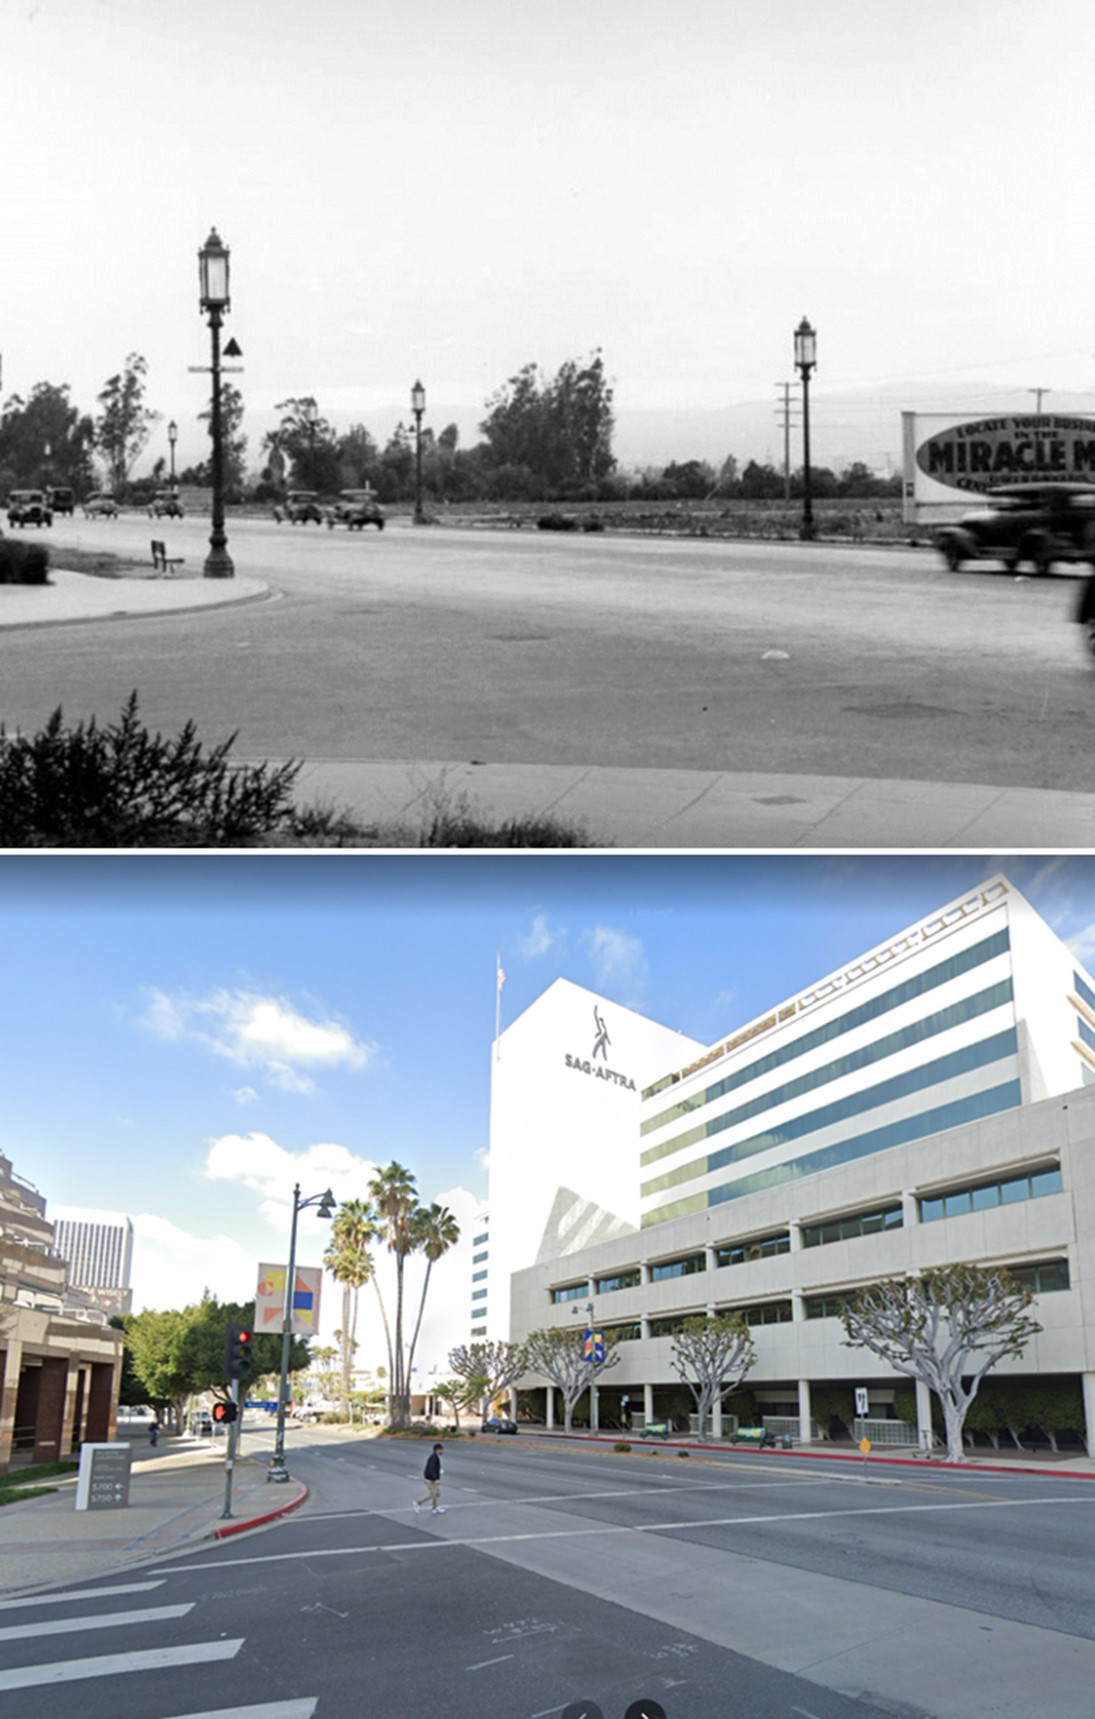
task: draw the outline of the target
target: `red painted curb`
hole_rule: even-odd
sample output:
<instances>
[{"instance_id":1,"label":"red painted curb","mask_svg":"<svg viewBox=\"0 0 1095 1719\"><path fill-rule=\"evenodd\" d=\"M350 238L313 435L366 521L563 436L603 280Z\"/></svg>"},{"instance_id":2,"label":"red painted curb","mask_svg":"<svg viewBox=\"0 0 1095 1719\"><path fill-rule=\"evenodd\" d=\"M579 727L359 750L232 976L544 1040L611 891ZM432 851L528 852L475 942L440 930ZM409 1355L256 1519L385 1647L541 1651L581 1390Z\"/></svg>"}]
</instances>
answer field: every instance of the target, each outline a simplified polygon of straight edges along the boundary
<instances>
[{"instance_id":1,"label":"red painted curb","mask_svg":"<svg viewBox=\"0 0 1095 1719\"><path fill-rule=\"evenodd\" d=\"M218 1528L213 1531L212 1537L219 1540L270 1522L298 1508L309 1497L309 1488L301 1481L299 1495L285 1504L246 1521L232 1523L224 1527Z\"/></svg>"}]
</instances>

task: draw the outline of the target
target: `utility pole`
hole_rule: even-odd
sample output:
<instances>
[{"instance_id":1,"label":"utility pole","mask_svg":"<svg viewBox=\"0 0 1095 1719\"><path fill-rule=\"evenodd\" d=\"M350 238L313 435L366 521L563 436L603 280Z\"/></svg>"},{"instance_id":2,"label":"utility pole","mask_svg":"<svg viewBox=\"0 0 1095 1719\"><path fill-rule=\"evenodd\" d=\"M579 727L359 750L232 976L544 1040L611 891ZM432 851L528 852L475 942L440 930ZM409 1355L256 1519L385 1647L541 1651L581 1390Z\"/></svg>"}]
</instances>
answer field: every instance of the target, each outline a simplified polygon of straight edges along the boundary
<instances>
[{"instance_id":1,"label":"utility pole","mask_svg":"<svg viewBox=\"0 0 1095 1719\"><path fill-rule=\"evenodd\" d=\"M1028 388L1026 391L1032 393L1036 398L1036 415L1042 415L1042 399L1044 394L1052 391L1052 389L1045 387Z\"/></svg>"},{"instance_id":2,"label":"utility pole","mask_svg":"<svg viewBox=\"0 0 1095 1719\"><path fill-rule=\"evenodd\" d=\"M782 416L783 422L784 456L783 464L784 476L784 499L787 504L790 500L790 463L791 393L792 384L788 382L775 383L777 390L782 390L782 401L776 410L777 417Z\"/></svg>"}]
</instances>

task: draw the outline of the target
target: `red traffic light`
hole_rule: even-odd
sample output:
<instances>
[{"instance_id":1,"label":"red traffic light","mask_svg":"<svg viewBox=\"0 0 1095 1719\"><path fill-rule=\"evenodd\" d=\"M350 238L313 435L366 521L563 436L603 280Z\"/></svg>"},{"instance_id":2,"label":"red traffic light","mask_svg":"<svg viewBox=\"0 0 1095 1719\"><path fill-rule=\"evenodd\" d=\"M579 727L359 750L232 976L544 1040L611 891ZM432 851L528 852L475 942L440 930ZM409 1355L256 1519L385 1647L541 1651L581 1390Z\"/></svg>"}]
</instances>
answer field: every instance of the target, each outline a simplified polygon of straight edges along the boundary
<instances>
[{"instance_id":1,"label":"red traffic light","mask_svg":"<svg viewBox=\"0 0 1095 1719\"><path fill-rule=\"evenodd\" d=\"M213 1404L212 1417L217 1424L229 1424L237 1420L238 1410L237 1405L232 1402L218 1401Z\"/></svg>"}]
</instances>

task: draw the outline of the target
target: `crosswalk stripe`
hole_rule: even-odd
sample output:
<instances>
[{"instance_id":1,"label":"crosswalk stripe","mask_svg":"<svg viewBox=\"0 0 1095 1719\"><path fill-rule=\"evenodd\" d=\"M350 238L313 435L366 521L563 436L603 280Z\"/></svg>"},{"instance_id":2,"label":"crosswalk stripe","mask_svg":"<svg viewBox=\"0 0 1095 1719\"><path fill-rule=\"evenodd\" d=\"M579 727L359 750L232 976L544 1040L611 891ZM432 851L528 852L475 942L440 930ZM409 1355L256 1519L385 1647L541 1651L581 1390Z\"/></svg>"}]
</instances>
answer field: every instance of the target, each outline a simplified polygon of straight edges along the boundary
<instances>
[{"instance_id":1,"label":"crosswalk stripe","mask_svg":"<svg viewBox=\"0 0 1095 1719\"><path fill-rule=\"evenodd\" d=\"M182 1617L192 1610L194 1602L182 1604L141 1609L115 1613L63 1619L56 1618L32 1624L24 1623L0 1628L0 1642L98 1629L165 1620Z\"/></svg>"},{"instance_id":2,"label":"crosswalk stripe","mask_svg":"<svg viewBox=\"0 0 1095 1719\"><path fill-rule=\"evenodd\" d=\"M0 1611L44 1605L63 1603L70 1601L113 1596L148 1591L163 1585L163 1577L156 1580L83 1590L72 1590L58 1593L42 1594L21 1598L0 1601Z\"/></svg>"},{"instance_id":3,"label":"crosswalk stripe","mask_svg":"<svg viewBox=\"0 0 1095 1719\"><path fill-rule=\"evenodd\" d=\"M303 1698L296 1700L213 1710L175 1716L175 1719L312 1719L319 1698Z\"/></svg>"},{"instance_id":4,"label":"crosswalk stripe","mask_svg":"<svg viewBox=\"0 0 1095 1719\"><path fill-rule=\"evenodd\" d=\"M29 1666L0 1672L0 1691L10 1690L126 1673L174 1668L178 1666L233 1658L244 1644L244 1638L231 1640L192 1644L180 1647L150 1650Z\"/></svg>"}]
</instances>

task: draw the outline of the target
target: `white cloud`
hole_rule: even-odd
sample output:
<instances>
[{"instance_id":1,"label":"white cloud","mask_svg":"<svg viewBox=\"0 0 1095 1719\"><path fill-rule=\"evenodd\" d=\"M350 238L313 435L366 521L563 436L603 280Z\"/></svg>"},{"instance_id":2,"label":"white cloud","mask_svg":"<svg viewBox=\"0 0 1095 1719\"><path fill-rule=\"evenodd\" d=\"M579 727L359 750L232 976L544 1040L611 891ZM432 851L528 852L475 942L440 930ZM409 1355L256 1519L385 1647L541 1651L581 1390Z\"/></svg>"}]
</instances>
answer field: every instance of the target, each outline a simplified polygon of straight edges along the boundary
<instances>
[{"instance_id":1,"label":"white cloud","mask_svg":"<svg viewBox=\"0 0 1095 1719\"><path fill-rule=\"evenodd\" d=\"M522 956L529 959L534 959L546 954L559 939L562 934L551 929L545 914L536 914L533 920L532 926L528 934L518 939L518 947Z\"/></svg>"},{"instance_id":2,"label":"white cloud","mask_svg":"<svg viewBox=\"0 0 1095 1719\"><path fill-rule=\"evenodd\" d=\"M316 1090L310 1070L364 1067L374 1053L375 1047L354 1038L347 1026L332 1016L315 1019L303 1015L285 999L242 990L219 989L205 997L171 996L153 987L143 1020L146 1027L166 1042L194 1042L244 1067L260 1070L273 1085L286 1092L306 1093Z\"/></svg>"},{"instance_id":3,"label":"white cloud","mask_svg":"<svg viewBox=\"0 0 1095 1719\"><path fill-rule=\"evenodd\" d=\"M258 1094L253 1087L246 1085L235 1090L232 1095L237 1104L243 1106L258 1100Z\"/></svg>"},{"instance_id":4,"label":"white cloud","mask_svg":"<svg viewBox=\"0 0 1095 1719\"><path fill-rule=\"evenodd\" d=\"M600 925L582 935L589 953L597 988L617 994L626 1005L634 1006L641 994L647 971L647 959L642 941L629 933L609 926Z\"/></svg>"},{"instance_id":5,"label":"white cloud","mask_svg":"<svg viewBox=\"0 0 1095 1719\"><path fill-rule=\"evenodd\" d=\"M367 1198L368 1184L379 1168L372 1160L358 1157L338 1143L314 1143L300 1153L292 1153L263 1132L225 1134L209 1142L204 1174L211 1180L234 1182L259 1195L258 1209L263 1217L282 1234L287 1236L292 1216L292 1188L299 1183L305 1200L330 1188L338 1202Z\"/></svg>"},{"instance_id":6,"label":"white cloud","mask_svg":"<svg viewBox=\"0 0 1095 1719\"><path fill-rule=\"evenodd\" d=\"M207 1237L196 1236L157 1214L143 1213L134 1216L134 1246L132 1271L135 1311L173 1309L197 1303L206 1287L222 1301L246 1301L254 1296L257 1277L255 1256L233 1237L219 1234Z\"/></svg>"},{"instance_id":7,"label":"white cloud","mask_svg":"<svg viewBox=\"0 0 1095 1719\"><path fill-rule=\"evenodd\" d=\"M488 1148L478 1148L474 1154L474 1159L478 1167L484 1171L489 1173L490 1165L490 1153Z\"/></svg>"}]
</instances>

